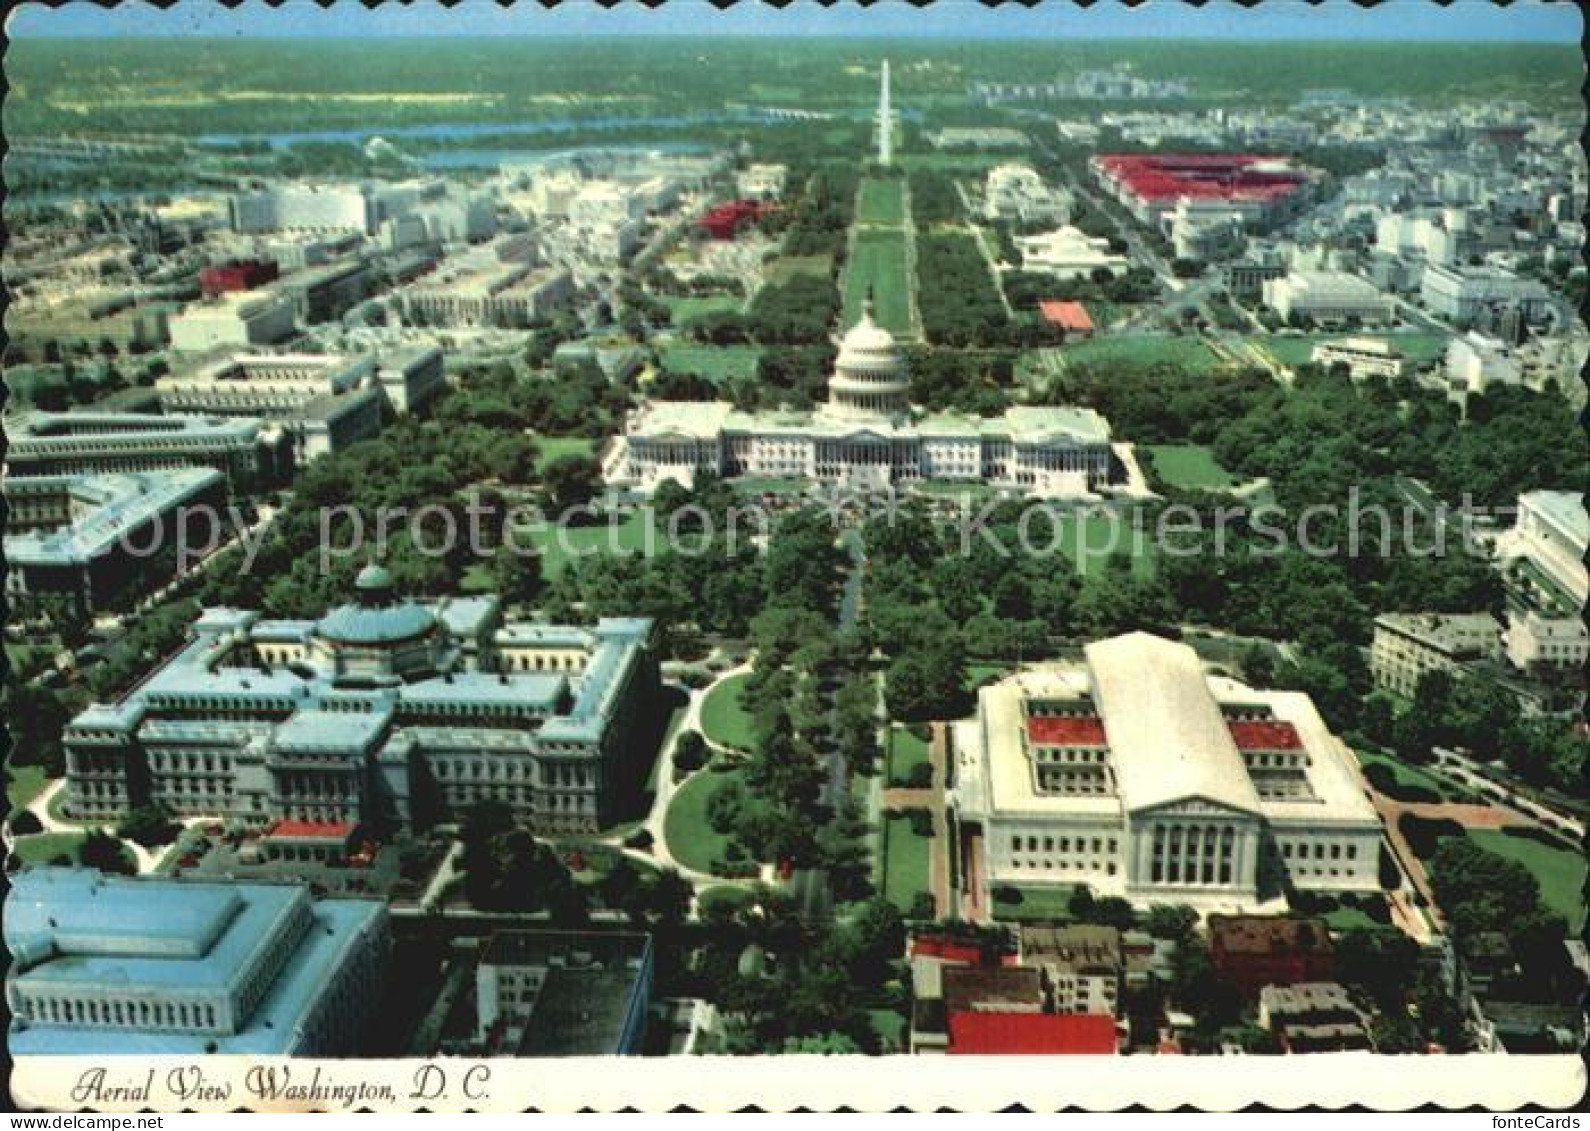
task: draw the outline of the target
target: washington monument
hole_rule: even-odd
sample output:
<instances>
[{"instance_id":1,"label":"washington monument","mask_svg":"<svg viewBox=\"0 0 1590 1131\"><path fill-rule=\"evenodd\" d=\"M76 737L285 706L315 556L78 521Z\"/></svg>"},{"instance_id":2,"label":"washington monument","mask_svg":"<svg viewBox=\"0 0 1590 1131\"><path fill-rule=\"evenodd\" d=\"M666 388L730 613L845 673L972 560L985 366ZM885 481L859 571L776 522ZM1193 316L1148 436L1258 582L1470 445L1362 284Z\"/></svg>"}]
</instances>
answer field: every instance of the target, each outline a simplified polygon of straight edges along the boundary
<instances>
[{"instance_id":1,"label":"washington monument","mask_svg":"<svg viewBox=\"0 0 1590 1131\"><path fill-rule=\"evenodd\" d=\"M890 65L886 59L882 65L878 113L878 163L882 166L889 166L892 162L892 115L890 93Z\"/></svg>"}]
</instances>

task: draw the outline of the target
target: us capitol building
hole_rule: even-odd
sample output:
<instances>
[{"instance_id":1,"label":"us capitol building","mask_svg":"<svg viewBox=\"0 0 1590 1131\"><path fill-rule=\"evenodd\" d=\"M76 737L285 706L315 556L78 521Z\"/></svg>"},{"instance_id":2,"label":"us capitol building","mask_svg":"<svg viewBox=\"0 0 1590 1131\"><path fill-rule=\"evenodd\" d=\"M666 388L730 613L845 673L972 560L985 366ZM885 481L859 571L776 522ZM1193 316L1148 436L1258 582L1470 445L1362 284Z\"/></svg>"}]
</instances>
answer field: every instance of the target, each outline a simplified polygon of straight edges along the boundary
<instances>
[{"instance_id":1,"label":"us capitol building","mask_svg":"<svg viewBox=\"0 0 1590 1131\"><path fill-rule=\"evenodd\" d=\"M1191 647L1143 632L1088 644L1084 661L1031 668L980 690L977 717L956 724L952 811L960 832L965 884L986 902L992 887L1088 884L1101 894L1123 896L1138 904L1185 903L1210 911L1271 910L1286 888L1331 892L1379 892L1382 827L1351 752L1328 728L1305 693L1255 689L1204 670Z\"/></svg>"},{"instance_id":2,"label":"us capitol building","mask_svg":"<svg viewBox=\"0 0 1590 1131\"><path fill-rule=\"evenodd\" d=\"M344 836L360 823L386 830L453 818L474 801L499 800L538 832L591 831L608 823L636 764L652 754L660 683L646 619L603 619L591 628L505 622L497 597L459 598L422 603L400 598L386 569L372 564L358 574L355 599L317 620L272 620L242 609L210 608L195 623L187 642L117 702L88 706L65 729L69 807L75 817L108 821L143 803L160 802L177 815L229 818L311 834Z\"/></svg>"},{"instance_id":3,"label":"us capitol building","mask_svg":"<svg viewBox=\"0 0 1590 1131\"><path fill-rule=\"evenodd\" d=\"M605 463L609 483L648 490L669 479L688 484L698 471L728 477L782 478L865 488L900 486L929 480L985 484L1044 496L1074 498L1086 496L1122 477L1113 453L1109 423L1094 410L1065 407L1012 407L996 418L912 411L904 358L893 335L874 322L870 300L860 321L842 338L827 403L812 411L744 412L725 402L649 402L632 414L624 435Z\"/></svg>"}]
</instances>

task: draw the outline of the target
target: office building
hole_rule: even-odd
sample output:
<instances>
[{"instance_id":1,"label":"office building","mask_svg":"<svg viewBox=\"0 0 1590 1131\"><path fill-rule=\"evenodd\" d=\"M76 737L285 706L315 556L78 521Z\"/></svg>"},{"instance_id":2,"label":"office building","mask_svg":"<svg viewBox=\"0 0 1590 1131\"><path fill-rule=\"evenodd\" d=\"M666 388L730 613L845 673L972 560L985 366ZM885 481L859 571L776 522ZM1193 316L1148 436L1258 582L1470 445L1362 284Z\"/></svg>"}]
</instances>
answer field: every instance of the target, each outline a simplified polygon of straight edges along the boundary
<instances>
[{"instance_id":1,"label":"office building","mask_svg":"<svg viewBox=\"0 0 1590 1131\"><path fill-rule=\"evenodd\" d=\"M1420 297L1426 308L1436 315L1456 321L1474 321L1488 306L1516 307L1529 322L1544 320L1557 304L1548 288L1536 280L1521 277L1495 266L1464 266L1428 264L1421 278Z\"/></svg>"},{"instance_id":2,"label":"office building","mask_svg":"<svg viewBox=\"0 0 1590 1131\"><path fill-rule=\"evenodd\" d=\"M536 930L494 932L481 944L475 977L477 1020L472 1055L531 1057L635 1055L641 1053L652 994L654 967L651 937L642 934Z\"/></svg>"},{"instance_id":3,"label":"office building","mask_svg":"<svg viewBox=\"0 0 1590 1131\"><path fill-rule=\"evenodd\" d=\"M210 537L224 534L228 486L222 473L209 468L184 468L158 471L117 474L7 476L2 485L9 518L3 547L8 566L5 589L8 600L25 607L40 596L61 596L82 613L92 613L129 596L151 590L195 563L178 561L178 535L191 511L211 515L223 526L218 532L208 520L194 519L190 535L199 544L187 548L195 551Z\"/></svg>"},{"instance_id":4,"label":"office building","mask_svg":"<svg viewBox=\"0 0 1590 1131\"><path fill-rule=\"evenodd\" d=\"M223 472L234 494L286 481L292 470L292 447L283 429L256 418L158 414L135 412L25 412L6 420L7 470L12 477L52 475L141 472L205 466Z\"/></svg>"},{"instance_id":5,"label":"office building","mask_svg":"<svg viewBox=\"0 0 1590 1131\"><path fill-rule=\"evenodd\" d=\"M291 438L296 461L300 465L380 432L385 405L376 359L372 357L313 354L230 353L216 356L192 367L159 377L153 390L162 412L256 418L279 423Z\"/></svg>"},{"instance_id":6,"label":"office building","mask_svg":"<svg viewBox=\"0 0 1590 1131\"><path fill-rule=\"evenodd\" d=\"M1580 495L1572 492L1541 490L1519 496L1515 526L1497 541L1497 560L1508 596L1504 645L1509 662L1526 673L1574 673L1590 659L1590 638L1581 614L1590 598L1590 582L1583 559L1590 544L1590 524Z\"/></svg>"},{"instance_id":7,"label":"office building","mask_svg":"<svg viewBox=\"0 0 1590 1131\"><path fill-rule=\"evenodd\" d=\"M1380 338L1350 337L1317 344L1310 353L1310 362L1328 370L1339 364L1345 366L1352 380L1361 381L1374 377L1390 381L1406 374L1411 369L1407 357L1388 340Z\"/></svg>"},{"instance_id":8,"label":"office building","mask_svg":"<svg viewBox=\"0 0 1590 1131\"><path fill-rule=\"evenodd\" d=\"M780 199L784 194L788 172L787 166L780 164L752 164L737 175L737 193L742 198L767 201Z\"/></svg>"},{"instance_id":9,"label":"office building","mask_svg":"<svg viewBox=\"0 0 1590 1131\"><path fill-rule=\"evenodd\" d=\"M378 830L455 819L474 801L498 800L539 831L592 831L610 823L639 762L649 759L659 676L649 648L650 621L604 619L590 629L505 622L496 598L446 599L422 604L398 597L385 569L370 565L357 578L355 599L316 620L274 621L240 609L207 609L195 623L188 640L123 698L84 709L66 728L68 803L74 815L107 820L154 800L176 813L241 819L262 827L279 820L364 824Z\"/></svg>"},{"instance_id":10,"label":"office building","mask_svg":"<svg viewBox=\"0 0 1590 1131\"><path fill-rule=\"evenodd\" d=\"M313 898L305 885L183 882L105 876L93 870L50 867L25 869L11 877L2 933L12 961L4 983L11 1019L7 1042L12 1056L69 1055L95 1058L222 1055L325 1057L359 1055L383 986L389 947L386 905L376 900Z\"/></svg>"},{"instance_id":11,"label":"office building","mask_svg":"<svg viewBox=\"0 0 1590 1131\"><path fill-rule=\"evenodd\" d=\"M1295 270L1284 276L1266 281L1262 288L1263 302L1285 319L1302 318L1325 324L1343 324L1357 322L1373 324L1390 322L1393 312L1392 301L1371 282L1347 272L1335 270Z\"/></svg>"},{"instance_id":12,"label":"office building","mask_svg":"<svg viewBox=\"0 0 1590 1131\"><path fill-rule=\"evenodd\" d=\"M1119 1006L1123 961L1121 934L1115 927L1091 924L1072 924L1060 927L1022 926L1019 937L1021 965L1038 968L1042 975L1050 1011L1058 1013L1096 1013L1114 1016Z\"/></svg>"},{"instance_id":13,"label":"office building","mask_svg":"<svg viewBox=\"0 0 1590 1131\"><path fill-rule=\"evenodd\" d=\"M292 304L284 294L269 290L222 293L214 298L189 305L169 319L170 342L173 349L182 352L200 353L220 348L246 348L270 345L292 337L295 332L295 322Z\"/></svg>"},{"instance_id":14,"label":"office building","mask_svg":"<svg viewBox=\"0 0 1590 1131\"><path fill-rule=\"evenodd\" d=\"M958 873L983 887L1087 884L1101 894L1123 896L1139 904L1184 903L1215 910L1251 909L1280 898L1268 876L1283 875L1297 890L1378 891L1381 823L1366 796L1353 753L1328 729L1306 694L1258 689L1204 671L1191 647L1140 632L1087 645L1083 660L1030 668L979 690L977 717L955 724L957 760L949 805L964 859Z\"/></svg>"},{"instance_id":15,"label":"office building","mask_svg":"<svg viewBox=\"0 0 1590 1131\"><path fill-rule=\"evenodd\" d=\"M1144 223L1158 230L1173 214L1182 200L1216 203L1224 211L1239 215L1243 223L1269 223L1296 209L1320 175L1316 170L1294 165L1284 158L1237 154L1155 152L1099 155L1091 159L1091 169L1100 186Z\"/></svg>"},{"instance_id":16,"label":"office building","mask_svg":"<svg viewBox=\"0 0 1590 1131\"><path fill-rule=\"evenodd\" d=\"M474 327L526 328L571 301L575 291L572 275L567 269L544 265L535 246L521 238L509 237L490 245L474 247L444 259L438 269L407 285L400 293L405 320L412 324L453 328Z\"/></svg>"},{"instance_id":17,"label":"office building","mask_svg":"<svg viewBox=\"0 0 1590 1131\"><path fill-rule=\"evenodd\" d=\"M1335 1052L1372 1049L1367 1017L1344 986L1334 982L1315 981L1283 986L1269 985L1260 990L1258 1005L1259 1026L1270 1030L1285 1053Z\"/></svg>"},{"instance_id":18,"label":"office building","mask_svg":"<svg viewBox=\"0 0 1590 1131\"><path fill-rule=\"evenodd\" d=\"M1380 615L1375 619L1371 656L1371 672L1376 686L1407 698L1412 698L1423 675L1432 672L1460 675L1468 664L1499 655L1501 648L1501 628L1493 617L1485 613L1461 614L1393 614Z\"/></svg>"}]
</instances>

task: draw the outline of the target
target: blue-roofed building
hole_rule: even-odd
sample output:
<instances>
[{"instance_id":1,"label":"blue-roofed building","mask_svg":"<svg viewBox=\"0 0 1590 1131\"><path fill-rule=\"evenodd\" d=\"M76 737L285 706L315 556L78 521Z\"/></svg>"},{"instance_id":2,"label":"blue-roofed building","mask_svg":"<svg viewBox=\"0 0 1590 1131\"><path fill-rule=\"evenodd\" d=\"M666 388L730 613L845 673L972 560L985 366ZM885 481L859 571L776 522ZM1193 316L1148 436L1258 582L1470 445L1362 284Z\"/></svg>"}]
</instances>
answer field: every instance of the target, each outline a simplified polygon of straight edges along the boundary
<instances>
[{"instance_id":1,"label":"blue-roofed building","mask_svg":"<svg viewBox=\"0 0 1590 1131\"><path fill-rule=\"evenodd\" d=\"M190 528L194 550L207 539L227 533L211 522L226 523L227 478L215 469L191 467L133 473L8 476L3 486L9 521L3 547L9 567L4 585L8 599L22 606L43 595L59 595L89 613L127 594L147 591L170 579L178 567L193 565L177 561L178 527L194 514Z\"/></svg>"},{"instance_id":2,"label":"blue-roofed building","mask_svg":"<svg viewBox=\"0 0 1590 1131\"><path fill-rule=\"evenodd\" d=\"M660 683L650 645L651 621L607 618L590 627L503 623L500 603L492 597L416 602L398 597L386 569L371 565L357 578L355 599L316 621L272 621L239 609L209 609L195 622L189 641L116 703L91 705L65 728L69 811L89 819L110 820L145 802L159 802L178 815L237 819L270 830L288 822L318 826L316 852L351 840L350 826L389 831L456 819L474 801L502 801L530 826L546 832L586 832L610 825L625 788L654 755Z\"/></svg>"},{"instance_id":3,"label":"blue-roofed building","mask_svg":"<svg viewBox=\"0 0 1590 1131\"><path fill-rule=\"evenodd\" d=\"M15 874L6 902L3 935L11 960L4 991L12 1016L8 1038L11 1055L183 1055L207 1053L304 1056L359 1054L374 1003L379 997L390 945L385 903L358 899L314 900L303 885L197 883L107 876L83 868L38 868Z\"/></svg>"}]
</instances>

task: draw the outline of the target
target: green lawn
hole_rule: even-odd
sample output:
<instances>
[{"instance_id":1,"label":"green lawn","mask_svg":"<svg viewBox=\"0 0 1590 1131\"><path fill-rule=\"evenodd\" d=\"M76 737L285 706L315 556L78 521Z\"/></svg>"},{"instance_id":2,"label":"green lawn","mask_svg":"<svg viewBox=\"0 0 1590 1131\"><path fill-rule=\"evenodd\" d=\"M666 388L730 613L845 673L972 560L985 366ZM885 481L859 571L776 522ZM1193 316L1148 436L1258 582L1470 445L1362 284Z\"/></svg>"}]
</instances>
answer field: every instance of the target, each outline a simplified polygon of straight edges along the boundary
<instances>
[{"instance_id":1,"label":"green lawn","mask_svg":"<svg viewBox=\"0 0 1590 1131\"><path fill-rule=\"evenodd\" d=\"M1219 464L1207 446L1192 444L1175 445L1150 445L1145 448L1152 458L1153 465L1163 479L1172 486L1188 489L1225 489L1233 486L1239 481Z\"/></svg>"},{"instance_id":2,"label":"green lawn","mask_svg":"<svg viewBox=\"0 0 1590 1131\"><path fill-rule=\"evenodd\" d=\"M535 440L539 454L537 462L538 470L543 470L552 462L565 456L573 455L594 457L597 447L597 441L583 437L561 437L537 436Z\"/></svg>"},{"instance_id":3,"label":"green lawn","mask_svg":"<svg viewBox=\"0 0 1590 1131\"><path fill-rule=\"evenodd\" d=\"M648 538L648 513L637 510L623 516L605 517L590 526L562 527L549 526L531 532L531 539L541 557L545 577L550 580L560 575L568 566L570 561L606 555L627 555L643 552ZM651 535L661 545L661 538L653 531Z\"/></svg>"},{"instance_id":4,"label":"green lawn","mask_svg":"<svg viewBox=\"0 0 1590 1131\"><path fill-rule=\"evenodd\" d=\"M909 727L897 724L890 729L890 748L888 754L888 782L893 785L904 785L910 782L913 766L930 764L929 745L926 727Z\"/></svg>"},{"instance_id":5,"label":"green lawn","mask_svg":"<svg viewBox=\"0 0 1590 1131\"><path fill-rule=\"evenodd\" d=\"M966 664L966 686L973 690L986 683L998 680L1009 674L1013 668L1012 664L994 661L974 661Z\"/></svg>"},{"instance_id":6,"label":"green lawn","mask_svg":"<svg viewBox=\"0 0 1590 1131\"><path fill-rule=\"evenodd\" d=\"M1125 553L1132 558L1133 572L1140 577L1153 573L1153 525L1149 522L1136 523L1133 511L1107 511L1088 509L1081 511L1067 511L1062 518L1062 529L1058 542L1060 551L1075 564L1081 574L1088 575L1104 568L1112 557ZM1038 524L1033 524L1032 537L1034 545L1047 548L1046 532L1041 533Z\"/></svg>"},{"instance_id":7,"label":"green lawn","mask_svg":"<svg viewBox=\"0 0 1590 1131\"><path fill-rule=\"evenodd\" d=\"M996 920L1021 921L1052 919L1070 920L1069 903L1074 889L1069 885L1051 887L1045 886L995 885L993 903L994 916Z\"/></svg>"},{"instance_id":8,"label":"green lawn","mask_svg":"<svg viewBox=\"0 0 1590 1131\"><path fill-rule=\"evenodd\" d=\"M1379 918L1369 914L1361 907L1338 903L1335 907L1325 913L1323 917L1332 931L1343 932L1360 928L1373 930L1383 928L1389 921L1389 912ZM1384 906L1384 899L1376 896Z\"/></svg>"},{"instance_id":9,"label":"green lawn","mask_svg":"<svg viewBox=\"0 0 1590 1131\"><path fill-rule=\"evenodd\" d=\"M50 781L40 766L16 766L7 768L7 797L12 809L19 810L26 808L46 787Z\"/></svg>"},{"instance_id":10,"label":"green lawn","mask_svg":"<svg viewBox=\"0 0 1590 1131\"><path fill-rule=\"evenodd\" d=\"M757 376L761 351L759 347L750 345L728 346L708 346L685 343L674 343L663 347L660 354L661 367L670 372L695 374L707 380L720 385L732 379L753 379Z\"/></svg>"},{"instance_id":11,"label":"green lawn","mask_svg":"<svg viewBox=\"0 0 1590 1131\"><path fill-rule=\"evenodd\" d=\"M664 820L664 835L669 852L680 864L692 870L705 873L712 873L714 863L722 858L730 838L715 831L707 820L707 804L718 789L739 778L739 771L720 772L705 770L691 776L672 797Z\"/></svg>"},{"instance_id":12,"label":"green lawn","mask_svg":"<svg viewBox=\"0 0 1590 1131\"><path fill-rule=\"evenodd\" d=\"M75 832L34 834L17 838L14 844L14 853L22 862L30 864L45 864L58 855L65 854L76 863L78 850L87 837L85 833Z\"/></svg>"},{"instance_id":13,"label":"green lawn","mask_svg":"<svg viewBox=\"0 0 1590 1131\"><path fill-rule=\"evenodd\" d=\"M856 219L858 223L896 227L903 226L905 220L904 197L903 193L904 183L902 179L867 179L861 183Z\"/></svg>"},{"instance_id":14,"label":"green lawn","mask_svg":"<svg viewBox=\"0 0 1590 1131\"><path fill-rule=\"evenodd\" d=\"M845 275L843 325L848 328L860 320L864 302L870 289L875 303L875 317L880 325L897 334L906 335L912 331L910 312L910 281L907 268L906 238L902 232L869 230L859 233Z\"/></svg>"},{"instance_id":15,"label":"green lawn","mask_svg":"<svg viewBox=\"0 0 1590 1131\"><path fill-rule=\"evenodd\" d=\"M929 860L933 838L917 836L908 817L888 817L884 826L884 859L883 894L902 912L910 912L918 894L929 892Z\"/></svg>"},{"instance_id":16,"label":"green lawn","mask_svg":"<svg viewBox=\"0 0 1590 1131\"><path fill-rule=\"evenodd\" d=\"M660 296L670 310L672 324L677 327L686 325L692 320L706 315L739 312L744 306L744 298L737 294L721 293L701 296Z\"/></svg>"},{"instance_id":17,"label":"green lawn","mask_svg":"<svg viewBox=\"0 0 1590 1131\"><path fill-rule=\"evenodd\" d=\"M1429 790L1445 800L1454 792L1453 786L1425 769L1401 761L1389 753L1368 747L1354 750L1359 762L1365 767L1376 764L1386 766L1394 776L1399 785Z\"/></svg>"},{"instance_id":18,"label":"green lawn","mask_svg":"<svg viewBox=\"0 0 1590 1131\"><path fill-rule=\"evenodd\" d=\"M741 703L741 694L748 680L748 674L743 673L719 682L708 694L703 702L700 716L702 733L710 741L719 745L748 750L755 745L754 719Z\"/></svg>"},{"instance_id":19,"label":"green lawn","mask_svg":"<svg viewBox=\"0 0 1590 1131\"><path fill-rule=\"evenodd\" d=\"M1067 365L1083 364L1093 366L1140 369L1159 364L1169 364L1194 373L1212 373L1221 367L1220 360L1200 338L1189 336L1123 335L1116 336L1104 335L1058 348L1059 355Z\"/></svg>"},{"instance_id":20,"label":"green lawn","mask_svg":"<svg viewBox=\"0 0 1590 1131\"><path fill-rule=\"evenodd\" d=\"M1482 848L1523 865L1535 876L1540 886L1543 903L1551 910L1565 917L1572 932L1577 933L1583 924L1585 911L1583 888L1588 866L1581 855L1565 848L1556 848L1533 839L1508 835L1499 830L1468 830L1468 835Z\"/></svg>"}]
</instances>

